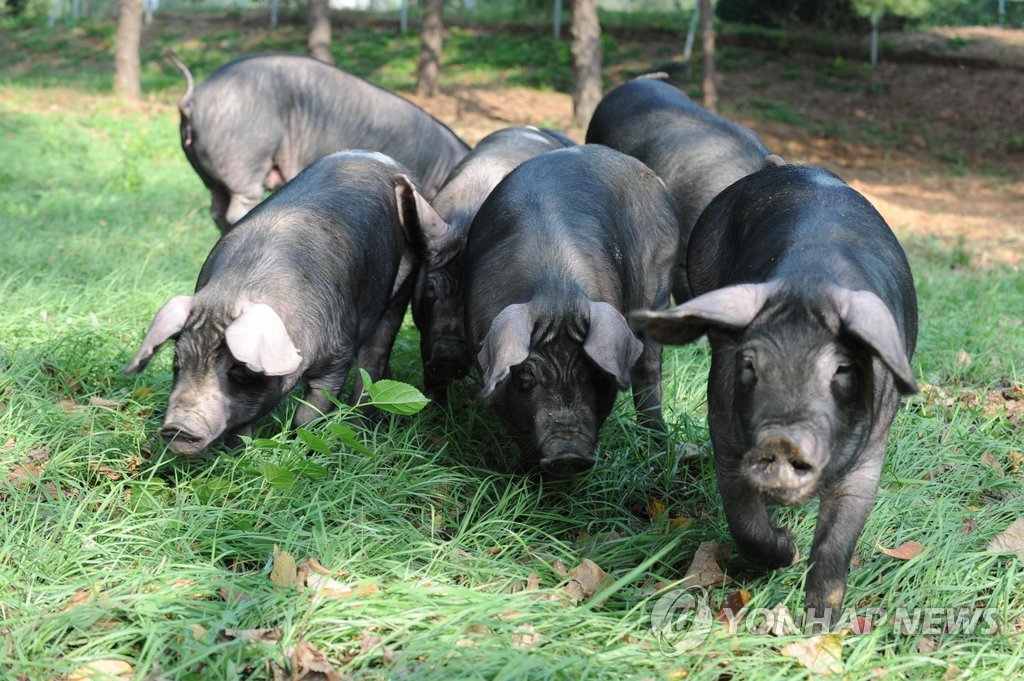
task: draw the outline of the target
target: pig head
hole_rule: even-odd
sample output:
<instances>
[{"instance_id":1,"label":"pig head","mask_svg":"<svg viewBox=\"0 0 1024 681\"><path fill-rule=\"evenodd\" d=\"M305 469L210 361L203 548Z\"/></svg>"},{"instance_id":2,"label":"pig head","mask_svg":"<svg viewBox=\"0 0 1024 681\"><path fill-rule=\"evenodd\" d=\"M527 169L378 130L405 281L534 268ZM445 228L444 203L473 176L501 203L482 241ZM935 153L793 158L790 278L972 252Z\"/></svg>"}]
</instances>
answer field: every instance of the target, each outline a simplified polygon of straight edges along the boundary
<instances>
[{"instance_id":1,"label":"pig head","mask_svg":"<svg viewBox=\"0 0 1024 681\"><path fill-rule=\"evenodd\" d=\"M707 293L666 312L634 312L630 321L659 342L685 344L707 334L712 345L712 363L708 387L708 420L714 447L716 471L730 529L743 555L770 568L790 565L797 557L792 535L771 522L768 504L792 505L821 494L822 502L811 555L812 568L807 580L807 607L835 618L843 601L849 560L876 494L888 430L902 395L916 392L904 331L884 301L873 292L825 284L815 290L789 286L783 281L737 284Z\"/></svg>"},{"instance_id":2,"label":"pig head","mask_svg":"<svg viewBox=\"0 0 1024 681\"><path fill-rule=\"evenodd\" d=\"M137 353L124 372L130 374L142 371L156 351L169 340L176 339L173 386L161 435L171 450L179 454L191 454L202 450L226 433L245 428L259 417L269 412L296 383L302 374L303 360L280 316L270 305L248 301L229 306L216 305L200 292L195 296L176 296L158 311Z\"/></svg>"},{"instance_id":3,"label":"pig head","mask_svg":"<svg viewBox=\"0 0 1024 681\"><path fill-rule=\"evenodd\" d=\"M538 300L506 306L492 321L477 358L484 384L479 397L491 403L522 451L528 463L537 463L545 473L558 477L568 477L592 468L598 432L611 410L618 390L630 386L630 373L643 351L643 344L630 331L623 315L609 303L579 299L555 305L544 305Z\"/></svg>"}]
</instances>

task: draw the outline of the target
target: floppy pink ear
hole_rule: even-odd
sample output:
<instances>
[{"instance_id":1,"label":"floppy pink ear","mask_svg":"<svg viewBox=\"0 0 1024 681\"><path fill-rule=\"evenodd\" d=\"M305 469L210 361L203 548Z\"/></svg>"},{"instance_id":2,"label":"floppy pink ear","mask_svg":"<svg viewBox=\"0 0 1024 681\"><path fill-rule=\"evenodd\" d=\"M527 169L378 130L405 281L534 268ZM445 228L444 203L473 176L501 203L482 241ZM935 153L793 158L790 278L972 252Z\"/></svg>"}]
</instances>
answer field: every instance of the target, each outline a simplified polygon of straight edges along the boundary
<instances>
[{"instance_id":1,"label":"floppy pink ear","mask_svg":"<svg viewBox=\"0 0 1024 681\"><path fill-rule=\"evenodd\" d=\"M256 303L248 306L225 330L225 340L232 356L252 371L269 376L282 376L296 372L301 364L301 356L290 338L283 322L280 317L270 306L263 303Z\"/></svg>"},{"instance_id":2,"label":"floppy pink ear","mask_svg":"<svg viewBox=\"0 0 1024 681\"><path fill-rule=\"evenodd\" d=\"M176 296L166 303L156 314L137 353L124 370L124 374L131 374L140 372L145 369L153 355L164 343L181 333L192 307L192 296Z\"/></svg>"},{"instance_id":3,"label":"floppy pink ear","mask_svg":"<svg viewBox=\"0 0 1024 681\"><path fill-rule=\"evenodd\" d=\"M916 394L918 388L908 360L903 337L889 308L876 294L868 291L855 291L847 289L836 289L833 294L838 303L844 328L852 335L868 346L871 350L893 374L898 388L903 395Z\"/></svg>"},{"instance_id":4,"label":"floppy pink ear","mask_svg":"<svg viewBox=\"0 0 1024 681\"><path fill-rule=\"evenodd\" d=\"M643 343L631 332L624 316L613 306L604 302L590 302L590 324L588 333L583 346L584 352L604 371L614 377L619 389L624 389L630 385L630 371L643 352Z\"/></svg>"},{"instance_id":5,"label":"floppy pink ear","mask_svg":"<svg viewBox=\"0 0 1024 681\"><path fill-rule=\"evenodd\" d=\"M658 342L669 344L687 344L699 338L712 328L741 329L749 325L761 310L768 298L777 289L777 284L770 282L755 284L741 284L714 290L666 311L638 310L630 314L631 327L642 331Z\"/></svg>"},{"instance_id":6,"label":"floppy pink ear","mask_svg":"<svg viewBox=\"0 0 1024 681\"><path fill-rule=\"evenodd\" d=\"M482 370L484 386L478 397L485 400L491 397L496 389L510 374L510 368L523 362L528 359L532 329L534 321L528 305L520 303L507 306L493 319L478 356L478 361Z\"/></svg>"}]
</instances>

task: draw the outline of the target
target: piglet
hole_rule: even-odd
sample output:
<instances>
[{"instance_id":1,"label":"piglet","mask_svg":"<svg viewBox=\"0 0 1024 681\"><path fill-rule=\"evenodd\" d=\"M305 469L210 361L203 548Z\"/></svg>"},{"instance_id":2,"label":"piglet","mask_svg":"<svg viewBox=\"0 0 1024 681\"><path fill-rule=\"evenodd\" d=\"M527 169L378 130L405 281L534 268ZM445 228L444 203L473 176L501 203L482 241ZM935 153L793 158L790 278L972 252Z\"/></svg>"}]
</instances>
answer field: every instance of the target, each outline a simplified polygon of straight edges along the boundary
<instances>
[{"instance_id":1,"label":"piglet","mask_svg":"<svg viewBox=\"0 0 1024 681\"><path fill-rule=\"evenodd\" d=\"M685 344L707 333L713 357L708 386L708 418L718 482L730 530L742 554L770 568L790 565L797 555L792 534L772 523L769 504L793 505L818 495L821 501L806 583L806 606L812 616L836 621L844 598L851 555L874 502L884 458L888 433L902 397L917 390L910 363L917 335L917 301L911 271L901 246L881 216L864 197L827 170L809 166L771 165L732 184L710 203L696 224L689 243L688 278L694 299L668 311L636 311L631 317L633 327L664 343Z\"/></svg>"},{"instance_id":2,"label":"piglet","mask_svg":"<svg viewBox=\"0 0 1024 681\"><path fill-rule=\"evenodd\" d=\"M300 382L306 385L305 402L297 408L293 422L303 424L333 407L325 392L338 395L355 360L374 380L388 374L389 354L410 297L416 263L408 235L421 230L419 221L437 218L404 169L391 158L375 152L340 152L321 158L251 212L216 243L201 270L193 296L175 296L158 311L138 351L124 371L129 374L142 371L159 348L170 339L176 339L173 386L161 435L172 450L183 455L199 452L226 434L247 433L254 421L269 412Z\"/></svg>"}]
</instances>

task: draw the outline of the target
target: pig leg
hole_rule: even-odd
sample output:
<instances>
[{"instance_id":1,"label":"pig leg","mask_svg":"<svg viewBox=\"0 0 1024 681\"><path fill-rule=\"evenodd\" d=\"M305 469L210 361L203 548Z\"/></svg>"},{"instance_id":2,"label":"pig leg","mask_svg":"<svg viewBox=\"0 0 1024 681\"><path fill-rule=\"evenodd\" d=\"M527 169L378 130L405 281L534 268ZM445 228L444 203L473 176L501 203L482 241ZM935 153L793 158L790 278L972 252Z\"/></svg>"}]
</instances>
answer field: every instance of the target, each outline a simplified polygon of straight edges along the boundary
<instances>
[{"instance_id":1,"label":"pig leg","mask_svg":"<svg viewBox=\"0 0 1024 681\"><path fill-rule=\"evenodd\" d=\"M411 256L403 258L398 275L398 281L391 300L371 335L360 347L357 358L357 366L366 370L372 380L376 381L382 378L390 378L391 374L389 361L392 348L405 316L416 278L415 265ZM352 398L353 404L361 397L363 390L362 376L357 373Z\"/></svg>"},{"instance_id":2,"label":"pig leg","mask_svg":"<svg viewBox=\"0 0 1024 681\"><path fill-rule=\"evenodd\" d=\"M230 199L230 195L228 191L219 187L211 189L211 206L210 213L215 223L223 234L230 230L231 225L226 216Z\"/></svg>"},{"instance_id":3,"label":"pig leg","mask_svg":"<svg viewBox=\"0 0 1024 681\"><path fill-rule=\"evenodd\" d=\"M758 491L752 488L743 480L738 466L727 466L721 462L729 456L719 456L717 451L715 459L718 483L730 532L744 557L768 568L784 567L793 563L797 555L792 533L773 524L766 501ZM739 462L742 458L734 455L733 460Z\"/></svg>"},{"instance_id":4,"label":"pig leg","mask_svg":"<svg viewBox=\"0 0 1024 681\"><path fill-rule=\"evenodd\" d=\"M346 355L327 372L319 376L307 379L307 389L303 399L305 403L298 405L292 423L297 426L303 425L334 409L334 404L324 392L332 396L336 396L341 392L352 364L351 355Z\"/></svg>"},{"instance_id":5,"label":"pig leg","mask_svg":"<svg viewBox=\"0 0 1024 681\"><path fill-rule=\"evenodd\" d=\"M663 418L661 402L662 394L661 378L662 352L661 345L645 337L643 352L634 366L631 370L631 384L633 399L638 421L644 426L664 433L666 429Z\"/></svg>"},{"instance_id":6,"label":"pig leg","mask_svg":"<svg viewBox=\"0 0 1024 681\"><path fill-rule=\"evenodd\" d=\"M834 624L840 616L847 583L848 570L853 551L874 503L881 472L885 441L862 454L867 460L835 483L822 494L816 528L810 556L811 566L806 581L806 606L809 616Z\"/></svg>"}]
</instances>

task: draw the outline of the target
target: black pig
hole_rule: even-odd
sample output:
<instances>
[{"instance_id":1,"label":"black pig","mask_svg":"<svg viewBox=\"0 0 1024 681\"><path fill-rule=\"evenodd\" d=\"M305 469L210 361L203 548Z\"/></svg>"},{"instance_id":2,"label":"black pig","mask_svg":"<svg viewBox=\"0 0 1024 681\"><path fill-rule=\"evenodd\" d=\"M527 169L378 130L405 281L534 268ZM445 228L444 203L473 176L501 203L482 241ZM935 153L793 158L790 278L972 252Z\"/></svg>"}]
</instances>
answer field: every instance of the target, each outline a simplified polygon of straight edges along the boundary
<instances>
[{"instance_id":1,"label":"black pig","mask_svg":"<svg viewBox=\"0 0 1024 681\"><path fill-rule=\"evenodd\" d=\"M623 313L638 306L660 308L668 305L671 266L675 256L677 228L669 195L660 180L640 161L598 144L543 153L517 167L497 186L479 210L468 235L463 268L467 334L483 383L481 398L490 401L520 447L525 465L539 464L543 472L565 477L591 468L598 432L613 406L617 390L631 385L638 415L645 423L661 429L661 346L649 339L632 334Z\"/></svg>"},{"instance_id":2,"label":"black pig","mask_svg":"<svg viewBox=\"0 0 1024 681\"><path fill-rule=\"evenodd\" d=\"M423 258L412 300L413 318L419 330L426 392L436 400L442 400L451 382L466 375L471 365L463 328L464 311L460 284L463 250L470 225L481 205L493 189L507 174L524 161L545 152L574 144L566 137L532 127L515 127L499 130L487 136L454 168L443 186L431 203L444 222L422 222L429 229L420 236Z\"/></svg>"},{"instance_id":3,"label":"black pig","mask_svg":"<svg viewBox=\"0 0 1024 681\"><path fill-rule=\"evenodd\" d=\"M797 556L793 536L772 523L767 504L795 504L816 495L822 497L806 583L806 605L820 617L837 618L845 594L850 557L875 499L888 432L902 396L917 390L909 362L918 333L916 294L908 262L896 238L871 203L836 176L820 168L784 165L765 169L734 183L710 204L697 223L689 243L688 276L694 299L669 311L633 313L632 324L663 343L688 343L707 333L711 344L712 362L708 388L708 417L718 481L730 530L742 554L769 567L789 566Z\"/></svg>"},{"instance_id":4,"label":"black pig","mask_svg":"<svg viewBox=\"0 0 1024 681\"><path fill-rule=\"evenodd\" d=\"M625 82L607 93L596 108L586 134L586 142L605 144L640 159L664 180L675 202L679 221L679 245L673 296L677 304L688 300L685 265L689 236L701 212L719 192L740 178L761 168L770 152L751 130L706 111L671 84L648 76Z\"/></svg>"},{"instance_id":5,"label":"black pig","mask_svg":"<svg viewBox=\"0 0 1024 681\"><path fill-rule=\"evenodd\" d=\"M197 453L225 434L247 432L251 423L271 410L298 382L306 383L305 402L295 411L295 424L305 423L333 407L323 390L335 395L341 390L354 360L375 379L387 375L390 351L411 295L415 263L408 233L421 229L414 224L433 213L401 167L391 159L376 152L338 152L315 162L243 219L215 245L200 272L194 296L176 296L157 313L136 356L125 369L126 373L140 372L163 343L176 338L173 387L161 434L175 453Z\"/></svg>"},{"instance_id":6,"label":"black pig","mask_svg":"<svg viewBox=\"0 0 1024 681\"><path fill-rule=\"evenodd\" d=\"M211 215L223 233L263 199L266 190L273 191L297 175L307 165L329 153L346 149L369 149L381 151L407 167L419 181L423 194L430 199L469 148L450 129L410 102L393 93L321 61L296 55L267 55L242 58L223 65L193 90L191 74L182 62L172 58L186 76L189 87L179 104L181 144L189 161L212 194Z\"/></svg>"}]
</instances>

